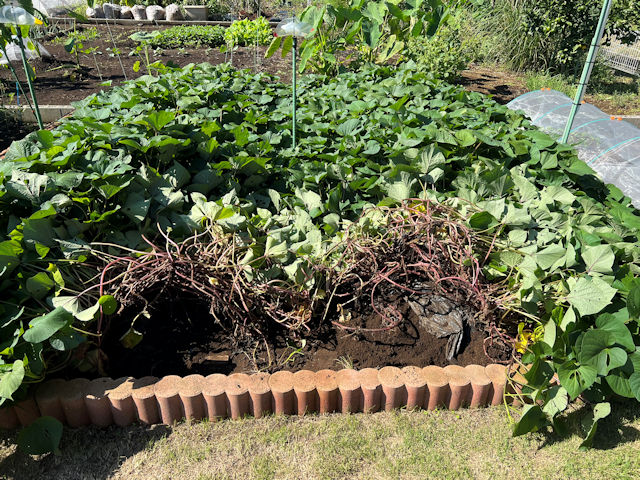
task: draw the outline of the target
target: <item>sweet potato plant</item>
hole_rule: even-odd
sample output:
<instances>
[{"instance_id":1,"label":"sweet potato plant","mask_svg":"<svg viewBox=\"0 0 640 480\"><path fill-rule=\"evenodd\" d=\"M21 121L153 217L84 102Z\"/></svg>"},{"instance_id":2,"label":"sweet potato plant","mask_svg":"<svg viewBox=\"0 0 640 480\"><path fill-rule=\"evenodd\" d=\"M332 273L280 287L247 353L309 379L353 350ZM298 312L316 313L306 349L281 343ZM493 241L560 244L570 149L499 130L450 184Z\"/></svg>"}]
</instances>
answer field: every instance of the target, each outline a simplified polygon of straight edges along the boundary
<instances>
[{"instance_id":1,"label":"sweet potato plant","mask_svg":"<svg viewBox=\"0 0 640 480\"><path fill-rule=\"evenodd\" d=\"M569 402L579 397L594 405L595 416L584 445L591 443L597 420L607 413L611 397L640 398L640 296L638 235L640 216L617 188L603 184L573 150L534 128L524 117L482 95L436 81L410 63L397 68L379 66L331 77L308 75L301 82L297 149L292 149L289 87L266 75L234 70L228 66L192 65L179 69L155 65L161 76L145 76L79 102L73 115L52 131L38 131L13 144L0 165L0 297L0 403L21 399L29 386L82 351L86 362L97 357L104 322L118 307L102 275L105 258L131 257L133 264L160 244L169 252L186 239L212 229L239 249L226 256L249 285L276 285L293 303L284 310L295 315L309 315L294 305L301 291L321 293L320 266L341 253L344 237L357 226L369 236L386 232L385 216L370 213L382 208L424 201L455 211L466 225L491 244L473 251L483 277L497 287L496 302L507 318L518 318L530 329L542 326L544 333L513 361L527 366L521 396L526 406L514 433L519 434L556 424ZM209 283L216 286L216 274L209 273ZM516 325L498 325L505 332Z\"/></svg>"}]
</instances>

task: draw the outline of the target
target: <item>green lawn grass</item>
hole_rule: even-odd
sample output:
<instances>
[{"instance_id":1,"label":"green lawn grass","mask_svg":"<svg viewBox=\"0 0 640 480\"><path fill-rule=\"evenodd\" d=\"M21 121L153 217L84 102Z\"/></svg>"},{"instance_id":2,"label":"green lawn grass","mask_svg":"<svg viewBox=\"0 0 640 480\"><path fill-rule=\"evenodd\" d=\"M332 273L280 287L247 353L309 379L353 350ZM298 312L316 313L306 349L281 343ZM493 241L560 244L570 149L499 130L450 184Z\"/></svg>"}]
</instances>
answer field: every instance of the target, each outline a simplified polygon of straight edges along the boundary
<instances>
[{"instance_id":1,"label":"green lawn grass","mask_svg":"<svg viewBox=\"0 0 640 480\"><path fill-rule=\"evenodd\" d=\"M546 432L515 438L511 438L509 421L502 407L478 410L382 413L371 415L352 415L312 416L301 418L272 417L213 423L180 424L172 428L162 426L148 427L67 429L63 439L61 456L48 455L37 458L24 455L13 444L14 434L4 434L0 439L0 477L10 479L169 479L173 480L236 479L420 479L424 478L443 479L473 478L502 479L631 479L640 477L640 406L617 407L611 417L601 424L598 434L599 447L586 452L578 452L580 422L583 412L579 410L572 412L567 419L569 434L562 438Z\"/></svg>"},{"instance_id":2,"label":"green lawn grass","mask_svg":"<svg viewBox=\"0 0 640 480\"><path fill-rule=\"evenodd\" d=\"M587 89L586 101L597 106L607 113L614 115L640 115L640 80L636 77L617 73L613 73L600 79L598 83L590 84ZM560 91L573 98L577 90L577 81L561 75L551 75L534 72L529 72L523 76L528 90L533 91L542 88L550 88Z\"/></svg>"}]
</instances>

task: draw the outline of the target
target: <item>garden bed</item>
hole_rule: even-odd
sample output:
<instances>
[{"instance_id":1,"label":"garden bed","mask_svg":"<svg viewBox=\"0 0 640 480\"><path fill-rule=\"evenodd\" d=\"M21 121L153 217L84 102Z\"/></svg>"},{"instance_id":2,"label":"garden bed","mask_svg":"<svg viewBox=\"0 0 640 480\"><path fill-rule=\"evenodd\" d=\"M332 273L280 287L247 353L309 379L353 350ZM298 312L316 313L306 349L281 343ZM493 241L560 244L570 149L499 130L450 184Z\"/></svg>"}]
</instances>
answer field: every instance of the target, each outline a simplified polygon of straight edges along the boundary
<instances>
[{"instance_id":1,"label":"garden bed","mask_svg":"<svg viewBox=\"0 0 640 480\"><path fill-rule=\"evenodd\" d=\"M41 43L53 56L49 59L31 61L37 76L34 90L42 103L62 105L81 100L91 94L109 88L102 85L103 81L111 81L112 86L120 84L125 80L120 63L121 59L127 78L135 78L144 73L144 68L136 73L133 69L135 62L141 59L136 55L129 55L139 45L128 37L133 33L167 29L165 26L147 25L110 25L117 46L121 51L120 59L112 53L113 45L107 27L102 24L82 26L78 29L97 29L99 35L96 39L84 42L84 48L96 48L96 55L102 76L101 81L92 54L80 54L81 69L74 69L75 59L56 38L63 39L64 35L57 36L50 35ZM498 102L504 104L526 92L524 81L519 75L502 72L473 64L461 76L459 83L469 90L493 95ZM291 76L290 55L283 59L278 54L265 59L266 46L258 46L258 68L256 69L255 47L238 47L233 56L233 65L239 68L247 68L276 75L283 81L288 82ZM162 49L150 55L150 61L173 62L180 67L190 63L208 62L215 65L230 59L229 55L220 52L219 48L202 48ZM6 90L3 98L6 102L15 88L13 78L8 70L0 69L0 82L4 82ZM20 79L25 82L24 72L17 68Z\"/></svg>"},{"instance_id":2,"label":"garden bed","mask_svg":"<svg viewBox=\"0 0 640 480\"><path fill-rule=\"evenodd\" d=\"M198 388L221 388L227 380L179 379L165 374L260 371L244 391L236 372L222 390L238 416L249 411L231 403L264 385L268 371L277 412L282 377L292 400L291 370L306 369L314 379L299 392L304 412L308 404L303 392L323 389L330 378L333 398L339 398L337 374L321 367L341 368L344 392L354 392L353 367L381 366L374 376L385 391L385 408L401 407L411 382L397 366L431 367L451 388L450 409L488 385L485 370L443 364L484 362L484 336L514 347L516 331L520 351L547 341L548 350L530 350L522 362L546 362L551 350L566 367L557 375L566 391L544 389L545 401L555 392L567 401L549 415L554 416L604 374L584 367L589 385L576 382L569 334L587 324L579 321L609 308L597 321L613 328L627 350L636 350L622 316L637 310L635 279L638 216L618 191L601 183L570 149L531 127L527 119L481 95L434 80L410 63L394 69L386 65L327 77L309 75L301 78L296 144L291 126L291 87L271 77L203 63L175 69L158 65L162 78L144 77L79 102L72 116L51 132L40 132L12 145L4 159L6 193L1 197L7 211L3 260L13 282L2 284L9 303L29 307L7 311L13 365L2 374L14 381L16 408L29 409L27 376L59 375L68 362L85 376L165 376L154 393L162 410L173 410L167 394L190 406ZM64 400L90 405L85 381L64 383ZM611 345L609 331L599 327L584 334L591 341ZM120 412L119 389L99 407ZM422 323L447 330L440 340L430 337ZM526 379L548 387L554 372L548 368L542 377ZM511 351L488 351L494 361L505 361ZM615 393L631 396L624 376ZM480 371L474 383L459 371ZM449 318L443 325L424 310ZM135 411L129 400L128 421L135 421ZM594 361L585 347L580 361ZM430 381L427 376L420 380L423 394ZM628 354L616 346L616 361ZM81 374L67 369L67 379ZM167 421L182 417L174 410ZM614 273L621 281L614 289Z\"/></svg>"},{"instance_id":3,"label":"garden bed","mask_svg":"<svg viewBox=\"0 0 640 480\"><path fill-rule=\"evenodd\" d=\"M163 30L163 27L151 26L109 26L117 47L121 52L119 57L113 54L113 44L109 31L104 24L81 27L87 29L97 29L98 35L96 39L83 41L83 49L96 48L96 58L100 70L99 74L92 54L79 53L80 67L77 67L75 56L64 49L64 35L56 36L50 35L40 41L52 57L33 60L31 64L37 75L34 85L36 94L41 104L58 105L66 105L84 98L93 93L109 89L101 83L110 81L112 86L121 84L125 79L123 68L128 79L135 78L145 73L145 67L141 66L138 72L134 72L134 64L142 59L136 54L131 54L139 45L128 37L132 34L141 31ZM149 53L150 61L170 62L182 66L192 63L208 62L215 65L230 59L216 47L203 47L198 48L160 49ZM258 46L258 71L279 75L285 82L291 75L290 58L283 59L278 55L265 60L265 46ZM239 47L233 54L233 65L238 68L250 68L255 70L256 64L255 47ZM8 104L16 101L9 96L15 92L15 82L9 70L2 68L0 74L2 101ZM27 88L25 73L18 63L14 63L19 77L23 84L23 88Z\"/></svg>"},{"instance_id":4,"label":"garden bed","mask_svg":"<svg viewBox=\"0 0 640 480\"><path fill-rule=\"evenodd\" d=\"M123 68L129 80L145 73L144 60L135 51L138 44L128 37L135 32L148 32L170 28L163 25L113 25L97 24L79 26L78 31L96 30L98 34L96 38L82 41L83 49L95 49L95 57L89 53L79 53L79 66L75 56L64 49L65 33L56 35L50 34L40 41L52 57L31 62L37 76L34 87L40 103L50 105L66 105L108 88L102 83L109 82L113 86L121 84L125 79ZM527 91L526 81L523 75L494 67L472 64L462 73L458 83L468 90L492 95L498 103L505 104ZM265 59L266 46L255 47L238 47L233 54L233 65L238 68L246 68L279 76L282 81L289 82L291 76L290 55L283 59L279 54ZM181 66L191 63L207 62L215 65L231 59L229 54L221 53L219 47L204 47L172 48L150 50L149 60ZM15 104L15 84L9 70L0 68L1 100L7 104ZM623 114L628 110L613 99L600 95L595 97L587 95L587 100L610 114ZM16 64L19 78L26 90L26 81L23 70ZM11 134L10 141L21 138L28 132L21 130ZM113 54L114 41L120 52L119 57ZM134 71L135 62L141 62L140 70ZM100 72L96 67L97 60Z\"/></svg>"}]
</instances>

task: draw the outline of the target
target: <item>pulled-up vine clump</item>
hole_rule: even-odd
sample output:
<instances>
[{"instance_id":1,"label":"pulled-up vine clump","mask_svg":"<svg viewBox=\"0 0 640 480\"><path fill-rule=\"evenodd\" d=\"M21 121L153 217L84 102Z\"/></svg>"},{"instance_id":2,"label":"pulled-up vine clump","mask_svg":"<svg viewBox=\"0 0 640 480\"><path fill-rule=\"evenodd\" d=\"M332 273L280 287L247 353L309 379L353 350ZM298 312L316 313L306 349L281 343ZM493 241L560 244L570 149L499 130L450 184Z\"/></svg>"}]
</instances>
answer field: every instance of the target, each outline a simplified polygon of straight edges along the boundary
<instances>
[{"instance_id":1,"label":"pulled-up vine clump","mask_svg":"<svg viewBox=\"0 0 640 480\"><path fill-rule=\"evenodd\" d=\"M489 257L490 245L485 238L463 223L463 219L454 210L432 202L416 200L402 207L372 209L366 212L364 225L352 235L348 235L344 243L343 250L328 282L329 300L335 302L342 309L351 304L370 300L371 307L388 322L387 328L392 328L404 320L402 315L389 305L379 309L375 302L376 290L385 285L391 285L404 292L424 296L426 288L433 294L444 295L458 303L471 305L477 312L476 320L485 321L496 307L491 294L496 289L484 280L481 266ZM367 224L372 221L382 227L367 233ZM360 328L334 322L340 329L355 330ZM416 291L416 285L420 285L421 291Z\"/></svg>"},{"instance_id":2,"label":"pulled-up vine clump","mask_svg":"<svg viewBox=\"0 0 640 480\"><path fill-rule=\"evenodd\" d=\"M167 297L176 299L189 298L207 304L213 320L228 333L231 341L265 337L278 326L288 331L290 335L298 337L309 331L314 300L312 291L295 288L283 279L275 279L260 281L248 274L252 269L252 264L242 264L241 261L247 250L237 243L234 237L211 227L178 243L162 232L161 238L165 240L164 245L159 246L148 240L151 251L130 251L127 256L119 256L103 252L96 253L107 261L100 277L100 291L102 296L107 291L119 301L122 310L131 307L151 315L156 304L165 302ZM253 265L263 260L269 263L269 259L254 259Z\"/></svg>"},{"instance_id":3,"label":"pulled-up vine clump","mask_svg":"<svg viewBox=\"0 0 640 480\"><path fill-rule=\"evenodd\" d=\"M169 298L191 298L207 304L213 320L226 332L231 343L246 344L266 339L277 330L294 339L300 339L329 320L340 329L366 332L366 328L346 325L331 320L333 309L342 310L352 304L370 302L369 306L388 322L385 330L398 326L405 319L393 305L386 305L380 311L375 290L384 283L416 295L444 295L459 304L469 304L477 313L474 322L485 323L496 307L493 293L497 289L483 278L482 265L489 257L492 235L482 235L465 225L463 218L452 209L427 201L416 199L399 207L369 209L348 231L344 240L328 249L325 255L306 265L304 283L308 288L301 289L297 283L282 278L266 279L263 272L273 267L275 262L264 256L243 261L248 249L233 236L212 225L178 243L160 230L161 245L144 238L151 250L128 250L125 255L117 255L118 245L104 245L110 252L93 250L96 256L103 258L104 263L97 288L102 296L109 294L118 300L121 312L130 307L150 315ZM410 286L417 284L429 290L419 292ZM102 334L102 325L99 321L97 334Z\"/></svg>"}]
</instances>

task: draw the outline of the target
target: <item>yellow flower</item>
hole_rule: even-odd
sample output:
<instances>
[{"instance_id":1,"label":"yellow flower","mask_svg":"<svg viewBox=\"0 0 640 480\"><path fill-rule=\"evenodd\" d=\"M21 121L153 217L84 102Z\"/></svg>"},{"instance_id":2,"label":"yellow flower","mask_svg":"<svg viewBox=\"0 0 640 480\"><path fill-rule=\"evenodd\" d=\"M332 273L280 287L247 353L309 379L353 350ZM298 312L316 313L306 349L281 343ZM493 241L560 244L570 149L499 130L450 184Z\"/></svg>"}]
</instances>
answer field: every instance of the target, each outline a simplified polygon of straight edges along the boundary
<instances>
[{"instance_id":1,"label":"yellow flower","mask_svg":"<svg viewBox=\"0 0 640 480\"><path fill-rule=\"evenodd\" d=\"M425 206L423 205L425 204L417 204L419 205L415 206L415 210L419 212L424 213L427 211Z\"/></svg>"},{"instance_id":2,"label":"yellow flower","mask_svg":"<svg viewBox=\"0 0 640 480\"><path fill-rule=\"evenodd\" d=\"M518 325L518 334L516 338L515 348L517 352L524 354L529 344L534 344L543 337L544 333L544 328L541 324L535 328L533 332L530 330L525 330L524 328L525 326L523 322Z\"/></svg>"},{"instance_id":3,"label":"yellow flower","mask_svg":"<svg viewBox=\"0 0 640 480\"><path fill-rule=\"evenodd\" d=\"M517 340L515 345L516 351L522 354L524 354L529 343L531 335L530 332L525 331L518 335Z\"/></svg>"}]
</instances>

